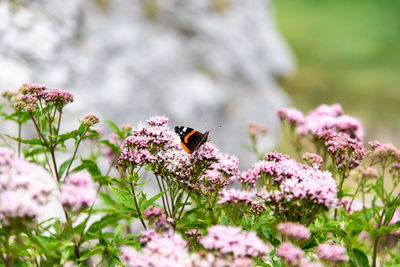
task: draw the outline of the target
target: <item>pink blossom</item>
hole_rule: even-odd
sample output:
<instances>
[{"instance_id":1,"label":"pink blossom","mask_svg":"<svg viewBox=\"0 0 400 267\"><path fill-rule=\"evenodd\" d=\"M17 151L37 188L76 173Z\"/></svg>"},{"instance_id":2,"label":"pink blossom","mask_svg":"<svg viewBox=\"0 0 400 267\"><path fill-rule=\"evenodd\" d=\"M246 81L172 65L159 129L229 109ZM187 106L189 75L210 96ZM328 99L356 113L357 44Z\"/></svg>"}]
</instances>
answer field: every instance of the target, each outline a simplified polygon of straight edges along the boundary
<instances>
[{"instance_id":1,"label":"pink blossom","mask_svg":"<svg viewBox=\"0 0 400 267\"><path fill-rule=\"evenodd\" d=\"M360 211L363 209L363 205L357 200L353 200L352 202L352 198L348 197L344 197L340 200L339 204L341 204L344 208L344 210L351 214L355 212L356 211ZM351 203L351 207L350 205Z\"/></svg>"},{"instance_id":2,"label":"pink blossom","mask_svg":"<svg viewBox=\"0 0 400 267\"><path fill-rule=\"evenodd\" d=\"M46 170L39 165L28 162L15 156L12 151L7 148L0 148L0 217L11 218L20 218L24 217L29 218L35 218L41 215L44 205L48 203L50 193L55 189L55 185L54 181Z\"/></svg>"},{"instance_id":3,"label":"pink blossom","mask_svg":"<svg viewBox=\"0 0 400 267\"><path fill-rule=\"evenodd\" d=\"M322 157L317 154L313 153L307 153L309 152L302 154L302 159L312 166L315 167L319 167L323 162L323 161Z\"/></svg>"},{"instance_id":4,"label":"pink blossom","mask_svg":"<svg viewBox=\"0 0 400 267\"><path fill-rule=\"evenodd\" d=\"M289 242L283 242L285 243L281 243L277 250L277 255L290 265L295 266L299 264L302 260L304 256L304 254L302 250L291 243Z\"/></svg>"},{"instance_id":5,"label":"pink blossom","mask_svg":"<svg viewBox=\"0 0 400 267\"><path fill-rule=\"evenodd\" d=\"M264 157L265 160L271 162L279 162L287 160L291 159L290 158L288 155L282 154L275 151L276 152L271 152L266 154Z\"/></svg>"},{"instance_id":6,"label":"pink blossom","mask_svg":"<svg viewBox=\"0 0 400 267\"><path fill-rule=\"evenodd\" d=\"M232 226L228 226L216 225L208 228L208 234L201 239L201 243L206 249L215 250L222 254L231 254L235 257L255 257L262 256L269 252L268 246L261 241L257 236L255 232L247 232L237 227Z\"/></svg>"},{"instance_id":7,"label":"pink blossom","mask_svg":"<svg viewBox=\"0 0 400 267\"><path fill-rule=\"evenodd\" d=\"M348 257L346 254L346 249L343 247L339 245L335 244L324 243L319 245L317 249L317 253L320 259L328 261L332 263L344 262L348 262Z\"/></svg>"},{"instance_id":8,"label":"pink blossom","mask_svg":"<svg viewBox=\"0 0 400 267\"><path fill-rule=\"evenodd\" d=\"M254 215L260 216L266 209L266 207L261 203L257 201L252 201L249 211L251 213Z\"/></svg>"},{"instance_id":9,"label":"pink blossom","mask_svg":"<svg viewBox=\"0 0 400 267\"><path fill-rule=\"evenodd\" d=\"M307 227L303 225L291 222L286 222L288 223L281 223L277 226L277 230L287 237L292 238L299 241L305 241L309 239L310 239L310 232Z\"/></svg>"},{"instance_id":10,"label":"pink blossom","mask_svg":"<svg viewBox=\"0 0 400 267\"><path fill-rule=\"evenodd\" d=\"M96 189L91 177L89 173L85 171L80 171L82 172L73 173L66 177L64 183L60 187L60 202L64 205L71 206L75 211L83 207L91 205L95 201L96 197Z\"/></svg>"},{"instance_id":11,"label":"pink blossom","mask_svg":"<svg viewBox=\"0 0 400 267\"><path fill-rule=\"evenodd\" d=\"M285 121L291 124L295 125L299 125L304 122L304 117L302 113L298 110L294 108L283 108L277 110L277 113L280 119L280 120Z\"/></svg>"},{"instance_id":12,"label":"pink blossom","mask_svg":"<svg viewBox=\"0 0 400 267\"><path fill-rule=\"evenodd\" d=\"M341 106L337 104L329 106L327 105L321 105L316 109L308 113L308 114L305 118L304 123L300 124L297 129L298 134L303 135L310 134L316 136L325 130L331 130L335 132L343 132L349 134L353 138L360 140L362 140L363 134L363 130L361 124L354 118L348 115L344 115Z\"/></svg>"},{"instance_id":13,"label":"pink blossom","mask_svg":"<svg viewBox=\"0 0 400 267\"><path fill-rule=\"evenodd\" d=\"M55 88L48 90L43 92L43 96L46 101L48 102L52 102L61 107L65 106L65 105L74 101L74 99L73 95L66 90Z\"/></svg>"},{"instance_id":14,"label":"pink blossom","mask_svg":"<svg viewBox=\"0 0 400 267\"><path fill-rule=\"evenodd\" d=\"M168 122L169 121L168 117L164 116L153 116L147 120L147 123L151 126L165 126Z\"/></svg>"},{"instance_id":15,"label":"pink blossom","mask_svg":"<svg viewBox=\"0 0 400 267\"><path fill-rule=\"evenodd\" d=\"M374 178L372 179L378 178L378 172L376 168L372 167L368 167L366 168L362 167L359 169L362 176L362 178Z\"/></svg>"},{"instance_id":16,"label":"pink blossom","mask_svg":"<svg viewBox=\"0 0 400 267\"><path fill-rule=\"evenodd\" d=\"M129 123L125 123L120 125L120 129L124 131L128 131L132 130L132 127Z\"/></svg>"},{"instance_id":17,"label":"pink blossom","mask_svg":"<svg viewBox=\"0 0 400 267\"><path fill-rule=\"evenodd\" d=\"M82 122L86 125L89 126L93 126L95 124L99 123L100 120L99 119L96 114L92 113L89 113L85 115Z\"/></svg>"},{"instance_id":18,"label":"pink blossom","mask_svg":"<svg viewBox=\"0 0 400 267\"><path fill-rule=\"evenodd\" d=\"M249 122L248 125L248 133L250 137L255 138L259 135L262 134L266 134L268 131L268 129L264 126L258 123L254 122Z\"/></svg>"},{"instance_id":19,"label":"pink blossom","mask_svg":"<svg viewBox=\"0 0 400 267\"><path fill-rule=\"evenodd\" d=\"M216 163L213 167L217 169L222 172L225 176L230 177L232 177L238 174L238 170L239 162L238 158L236 156L225 153L221 154L219 154L218 159L218 163Z\"/></svg>"},{"instance_id":20,"label":"pink blossom","mask_svg":"<svg viewBox=\"0 0 400 267\"><path fill-rule=\"evenodd\" d=\"M218 149L212 143L208 142L206 142L195 151L191 154L194 161L194 162L199 161L217 162L218 160Z\"/></svg>"},{"instance_id":21,"label":"pink blossom","mask_svg":"<svg viewBox=\"0 0 400 267\"><path fill-rule=\"evenodd\" d=\"M124 247L121 249L122 253L121 257L123 264L129 267L152 267L156 266L175 267L184 267L191 266L191 258L187 249L187 242L182 239L179 235L173 232L169 232L162 235L158 234L155 234L152 239L145 244L141 252L139 252L130 247Z\"/></svg>"},{"instance_id":22,"label":"pink blossom","mask_svg":"<svg viewBox=\"0 0 400 267\"><path fill-rule=\"evenodd\" d=\"M378 141L370 141L368 143L372 149L373 156L381 158L389 157L396 158L398 154L400 152L393 144L389 143L381 143Z\"/></svg>"},{"instance_id":23,"label":"pink blossom","mask_svg":"<svg viewBox=\"0 0 400 267\"><path fill-rule=\"evenodd\" d=\"M238 190L239 189L228 189L230 190L223 189L219 194L221 198L221 199L216 203L225 205L234 204L239 204L237 203L244 204L250 204L252 203L252 199L254 196L254 192Z\"/></svg>"},{"instance_id":24,"label":"pink blossom","mask_svg":"<svg viewBox=\"0 0 400 267\"><path fill-rule=\"evenodd\" d=\"M204 175L201 176L199 180L200 180L199 190L204 194L209 194L213 192L221 190L221 189L226 187L229 183L229 178L224 177L222 173L219 170L215 169L210 169L205 171Z\"/></svg>"},{"instance_id":25,"label":"pink blossom","mask_svg":"<svg viewBox=\"0 0 400 267\"><path fill-rule=\"evenodd\" d=\"M324 144L328 152L333 155L336 160L336 164L339 169L343 169L345 166L349 169L355 168L361 164L361 160L366 156L366 150L363 144L357 140L352 138L346 133L337 133L331 130L320 132L318 136L321 140L324 140Z\"/></svg>"}]
</instances>

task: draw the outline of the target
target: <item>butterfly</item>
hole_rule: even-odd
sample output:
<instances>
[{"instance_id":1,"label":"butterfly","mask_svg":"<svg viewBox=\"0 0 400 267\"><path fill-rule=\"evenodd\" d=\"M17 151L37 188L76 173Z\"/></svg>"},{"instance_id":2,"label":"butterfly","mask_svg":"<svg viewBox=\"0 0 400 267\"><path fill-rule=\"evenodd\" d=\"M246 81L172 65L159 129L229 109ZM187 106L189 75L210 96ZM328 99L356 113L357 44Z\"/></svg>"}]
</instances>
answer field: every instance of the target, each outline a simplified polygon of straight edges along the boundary
<instances>
[{"instance_id":1,"label":"butterfly","mask_svg":"<svg viewBox=\"0 0 400 267\"><path fill-rule=\"evenodd\" d=\"M184 150L188 153L191 153L198 149L203 144L208 141L209 133L208 131L204 133L204 134L191 128L182 126L177 126L173 129L179 136L181 140L181 145Z\"/></svg>"}]
</instances>

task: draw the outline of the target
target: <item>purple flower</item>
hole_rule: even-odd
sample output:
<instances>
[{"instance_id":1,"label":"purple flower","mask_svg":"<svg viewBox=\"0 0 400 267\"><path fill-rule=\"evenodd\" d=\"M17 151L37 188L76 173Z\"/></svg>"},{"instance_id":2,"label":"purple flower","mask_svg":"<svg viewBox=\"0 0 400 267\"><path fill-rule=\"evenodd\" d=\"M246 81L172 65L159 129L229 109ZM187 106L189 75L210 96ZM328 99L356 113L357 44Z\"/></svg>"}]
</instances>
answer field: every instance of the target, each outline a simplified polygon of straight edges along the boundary
<instances>
[{"instance_id":1,"label":"purple flower","mask_svg":"<svg viewBox=\"0 0 400 267\"><path fill-rule=\"evenodd\" d=\"M239 160L236 156L223 153L218 156L218 163L217 163L213 166L212 167L219 170L225 176L230 178L237 175L238 173Z\"/></svg>"},{"instance_id":2,"label":"purple flower","mask_svg":"<svg viewBox=\"0 0 400 267\"><path fill-rule=\"evenodd\" d=\"M305 225L297 224L292 222L288 222L286 223L281 223L277 226L277 230L287 237L292 238L299 241L307 241L310 237L310 232L307 227L303 226Z\"/></svg>"},{"instance_id":3,"label":"purple flower","mask_svg":"<svg viewBox=\"0 0 400 267\"><path fill-rule=\"evenodd\" d=\"M345 262L343 263L348 262L348 257L346 254L346 249L343 247L339 245L335 244L323 243L318 246L317 251L318 257L322 260L324 260L332 263Z\"/></svg>"},{"instance_id":4,"label":"purple flower","mask_svg":"<svg viewBox=\"0 0 400 267\"><path fill-rule=\"evenodd\" d=\"M44 207L48 202L50 193L56 188L54 181L46 170L41 166L24 160L14 156L13 152L7 148L0 148L0 218L36 218L41 215Z\"/></svg>"},{"instance_id":5,"label":"purple flower","mask_svg":"<svg viewBox=\"0 0 400 267\"><path fill-rule=\"evenodd\" d=\"M283 108L277 110L277 113L281 121L285 121L293 125L299 125L304 122L304 118L303 113L298 110L294 108Z\"/></svg>"},{"instance_id":6,"label":"purple flower","mask_svg":"<svg viewBox=\"0 0 400 267\"><path fill-rule=\"evenodd\" d=\"M219 194L221 198L221 199L216 203L225 205L236 204L243 204L247 205L252 203L252 199L254 196L254 192L244 191L236 189L228 189L230 190L223 189Z\"/></svg>"},{"instance_id":7,"label":"purple flower","mask_svg":"<svg viewBox=\"0 0 400 267\"><path fill-rule=\"evenodd\" d=\"M66 177L64 183L60 187L60 195L59 199L62 204L69 206L75 210L77 210L83 207L91 205L95 201L96 197L96 189L91 177L89 173L85 171L80 171L82 172L73 173Z\"/></svg>"},{"instance_id":8,"label":"purple flower","mask_svg":"<svg viewBox=\"0 0 400 267\"><path fill-rule=\"evenodd\" d=\"M368 143L372 149L372 155L375 157L383 159L386 158L390 158L395 160L399 160L397 158L400 152L393 144L389 143L381 143L378 141L370 141Z\"/></svg>"},{"instance_id":9,"label":"purple flower","mask_svg":"<svg viewBox=\"0 0 400 267\"><path fill-rule=\"evenodd\" d=\"M277 255L290 265L295 266L299 264L302 260L304 256L304 254L302 250L291 243L289 242L285 242L280 244L280 245L277 249Z\"/></svg>"},{"instance_id":10,"label":"purple flower","mask_svg":"<svg viewBox=\"0 0 400 267\"><path fill-rule=\"evenodd\" d=\"M210 194L213 192L221 190L221 189L226 187L229 183L230 182L229 178L224 177L222 173L219 170L215 169L210 169L205 171L204 176L203 174L200 178L200 182L198 190L203 194Z\"/></svg>"},{"instance_id":11,"label":"purple flower","mask_svg":"<svg viewBox=\"0 0 400 267\"><path fill-rule=\"evenodd\" d=\"M257 236L255 232L250 232L242 231L242 229L237 227L229 226L216 225L208 228L208 234L201 239L201 244L207 249L211 250L215 250L221 254L231 254L235 257L257 257L262 256L269 252L268 246L261 241Z\"/></svg>"}]
</instances>

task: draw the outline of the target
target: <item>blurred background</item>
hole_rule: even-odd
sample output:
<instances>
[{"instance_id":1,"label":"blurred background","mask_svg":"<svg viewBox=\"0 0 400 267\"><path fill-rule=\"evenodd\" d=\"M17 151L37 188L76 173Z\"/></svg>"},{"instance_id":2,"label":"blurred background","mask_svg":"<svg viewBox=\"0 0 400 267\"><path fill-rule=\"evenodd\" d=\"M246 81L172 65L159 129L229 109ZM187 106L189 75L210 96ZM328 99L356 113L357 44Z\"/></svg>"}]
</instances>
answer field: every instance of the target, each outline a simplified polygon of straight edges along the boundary
<instances>
[{"instance_id":1,"label":"blurred background","mask_svg":"<svg viewBox=\"0 0 400 267\"><path fill-rule=\"evenodd\" d=\"M400 145L399 133L400 129L400 1L396 0L385 1L357 0L348 1L342 0L329 1L307 0L292 1L288 0L276 0L275 5L279 29L291 46L297 59L298 66L295 76L283 82L282 86L289 94L295 106L302 111L306 112L322 103L340 103L346 113L361 120L366 133L365 140L378 139L384 142L393 142L396 146Z\"/></svg>"},{"instance_id":2,"label":"blurred background","mask_svg":"<svg viewBox=\"0 0 400 267\"><path fill-rule=\"evenodd\" d=\"M212 140L221 150L239 155L244 167L255 161L243 147L251 141L247 135L247 122L252 121L268 126L270 132L260 143L264 151L273 149L282 141L279 137L279 122L275 113L276 108L294 106L305 113L321 104L341 103L346 113L361 120L366 132L366 140L375 139L400 145L398 134L400 127L400 1L346 0L327 1L323 0L213 0L195 1L173 0L93 0L89 1L67 0L18 0L10 1L0 0L0 90L16 90L22 82L34 82L70 90L76 95L76 101L68 107L70 127L87 112L95 112L104 120L114 120L117 124L126 123L136 124L155 114L164 114L171 118L170 126L181 125L193 127L203 131L210 130Z\"/></svg>"}]
</instances>

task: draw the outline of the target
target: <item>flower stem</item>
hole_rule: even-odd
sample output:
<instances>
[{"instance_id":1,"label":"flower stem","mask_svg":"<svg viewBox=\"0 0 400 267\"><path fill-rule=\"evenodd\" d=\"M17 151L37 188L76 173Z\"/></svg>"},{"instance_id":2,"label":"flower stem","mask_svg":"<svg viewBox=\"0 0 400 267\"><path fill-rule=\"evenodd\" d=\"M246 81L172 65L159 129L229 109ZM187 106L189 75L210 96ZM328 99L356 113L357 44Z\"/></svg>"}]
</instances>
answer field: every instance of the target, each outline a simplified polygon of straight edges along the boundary
<instances>
[{"instance_id":1,"label":"flower stem","mask_svg":"<svg viewBox=\"0 0 400 267\"><path fill-rule=\"evenodd\" d=\"M130 185L132 192L132 196L133 194L135 204L139 219L140 219L141 223L146 230L147 228L141 215L141 213L138 205L136 196L133 183L130 181L129 180L129 185Z\"/></svg>"}]
</instances>

